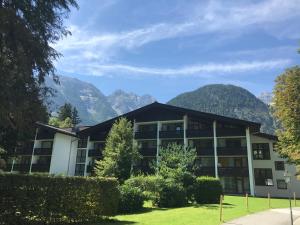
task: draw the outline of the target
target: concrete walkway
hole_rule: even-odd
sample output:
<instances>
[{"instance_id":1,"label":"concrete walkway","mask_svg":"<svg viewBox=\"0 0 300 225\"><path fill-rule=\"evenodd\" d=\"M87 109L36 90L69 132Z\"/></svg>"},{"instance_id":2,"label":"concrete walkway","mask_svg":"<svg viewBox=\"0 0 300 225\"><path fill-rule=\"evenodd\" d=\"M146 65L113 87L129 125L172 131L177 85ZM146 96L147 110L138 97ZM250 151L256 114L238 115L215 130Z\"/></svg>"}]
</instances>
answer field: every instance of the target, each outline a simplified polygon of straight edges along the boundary
<instances>
[{"instance_id":1,"label":"concrete walkway","mask_svg":"<svg viewBox=\"0 0 300 225\"><path fill-rule=\"evenodd\" d=\"M226 222L222 225L290 225L290 213L289 208L285 208L283 209L273 209L266 211L252 214L232 220L233 221ZM294 225L300 225L300 209L299 207L297 208L293 208L293 211Z\"/></svg>"}]
</instances>

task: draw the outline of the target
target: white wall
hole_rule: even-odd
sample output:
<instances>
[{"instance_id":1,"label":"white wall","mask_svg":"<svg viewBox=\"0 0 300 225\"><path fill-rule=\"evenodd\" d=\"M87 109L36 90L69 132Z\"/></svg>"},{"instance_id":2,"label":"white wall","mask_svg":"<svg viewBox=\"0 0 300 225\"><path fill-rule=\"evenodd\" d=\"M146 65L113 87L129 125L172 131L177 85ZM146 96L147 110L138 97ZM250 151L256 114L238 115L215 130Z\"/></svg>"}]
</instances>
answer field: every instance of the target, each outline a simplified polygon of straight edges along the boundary
<instances>
[{"instance_id":1,"label":"white wall","mask_svg":"<svg viewBox=\"0 0 300 225\"><path fill-rule=\"evenodd\" d=\"M64 134L58 133L56 133L54 138L52 155L51 159L50 172L48 173L53 174L70 175L74 175L74 171L71 171L71 165L69 169L69 163L70 165L74 164L75 167L75 163L72 162L72 159L74 150L75 149L71 147L74 146L74 142L72 142L75 138ZM75 156L76 158L76 153Z\"/></svg>"},{"instance_id":2,"label":"white wall","mask_svg":"<svg viewBox=\"0 0 300 225\"><path fill-rule=\"evenodd\" d=\"M285 161L286 163L286 160L282 158L274 151L273 150L273 145L274 141L264 138L259 137L252 135L251 138L252 143L269 143L270 149L270 154L271 160L253 160L253 168L270 168L272 169L273 179L273 186L255 186L255 195L260 196L267 196L269 192L271 196L272 197L288 197L290 191L295 192L296 192L297 199L298 198L300 198L300 180L297 180L295 176L293 176L292 175L291 182L291 186L288 186L288 189L278 189L277 186L277 179L285 179L284 176L284 171L276 171L275 168L275 161ZM285 164L285 169L286 169L293 175L296 173L296 167L293 165Z\"/></svg>"}]
</instances>

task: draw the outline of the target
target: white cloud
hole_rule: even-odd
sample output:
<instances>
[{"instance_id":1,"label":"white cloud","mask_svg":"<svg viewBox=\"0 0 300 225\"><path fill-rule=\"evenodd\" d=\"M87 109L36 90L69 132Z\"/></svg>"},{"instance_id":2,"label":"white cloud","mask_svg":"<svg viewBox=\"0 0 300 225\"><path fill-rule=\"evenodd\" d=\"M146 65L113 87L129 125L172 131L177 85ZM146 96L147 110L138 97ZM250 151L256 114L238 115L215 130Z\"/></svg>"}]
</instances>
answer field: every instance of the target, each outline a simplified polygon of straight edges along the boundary
<instances>
[{"instance_id":1,"label":"white cloud","mask_svg":"<svg viewBox=\"0 0 300 225\"><path fill-rule=\"evenodd\" d=\"M101 76L114 74L119 75L123 75L128 76L128 74L135 76L144 76L151 75L169 77L188 76L186 77L194 76L205 77L209 77L213 75L222 74L234 74L239 75L242 73L256 70L263 71L267 70L280 69L290 64L292 61L284 59L278 59L280 60L258 61L246 62L224 63L216 63L202 64L192 65L176 68L165 68L143 67L134 66L122 64L100 64L94 63L86 64L83 68L79 65L73 69L77 70L78 73L88 74L96 76ZM71 70L66 72L72 72Z\"/></svg>"}]
</instances>

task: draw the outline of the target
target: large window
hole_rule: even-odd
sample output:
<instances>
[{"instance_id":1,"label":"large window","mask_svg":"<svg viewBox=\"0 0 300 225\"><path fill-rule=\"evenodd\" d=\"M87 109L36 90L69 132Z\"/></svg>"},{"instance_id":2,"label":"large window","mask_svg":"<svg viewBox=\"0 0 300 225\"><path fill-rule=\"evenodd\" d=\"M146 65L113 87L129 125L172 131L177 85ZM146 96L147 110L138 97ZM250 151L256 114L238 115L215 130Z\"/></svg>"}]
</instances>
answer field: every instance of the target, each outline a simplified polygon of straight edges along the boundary
<instances>
[{"instance_id":1,"label":"large window","mask_svg":"<svg viewBox=\"0 0 300 225\"><path fill-rule=\"evenodd\" d=\"M190 119L188 122L188 129L195 130L200 130L207 129L211 128L212 130L212 124L205 123L205 122L193 119Z\"/></svg>"},{"instance_id":2,"label":"large window","mask_svg":"<svg viewBox=\"0 0 300 225\"><path fill-rule=\"evenodd\" d=\"M252 143L253 159L256 160L270 160L270 153L269 144L267 143L254 143L253 145Z\"/></svg>"},{"instance_id":3,"label":"large window","mask_svg":"<svg viewBox=\"0 0 300 225\"><path fill-rule=\"evenodd\" d=\"M76 161L75 172L75 176L84 176L85 169L86 155L86 149L78 149L77 152Z\"/></svg>"},{"instance_id":4,"label":"large window","mask_svg":"<svg viewBox=\"0 0 300 225\"><path fill-rule=\"evenodd\" d=\"M254 169L255 179L255 184L258 186L273 186L273 180L272 169L266 168L256 168Z\"/></svg>"},{"instance_id":5,"label":"large window","mask_svg":"<svg viewBox=\"0 0 300 225\"><path fill-rule=\"evenodd\" d=\"M277 179L277 188L280 189L287 189L287 184L284 179Z\"/></svg>"},{"instance_id":6,"label":"large window","mask_svg":"<svg viewBox=\"0 0 300 225\"><path fill-rule=\"evenodd\" d=\"M82 139L78 140L78 148L86 148L87 146L87 139Z\"/></svg>"},{"instance_id":7,"label":"large window","mask_svg":"<svg viewBox=\"0 0 300 225\"><path fill-rule=\"evenodd\" d=\"M41 148L52 148L52 146L53 142L51 141L42 141L41 144Z\"/></svg>"},{"instance_id":8,"label":"large window","mask_svg":"<svg viewBox=\"0 0 300 225\"><path fill-rule=\"evenodd\" d=\"M274 162L275 164L275 170L282 171L286 170L285 169L284 161L276 161Z\"/></svg>"}]
</instances>

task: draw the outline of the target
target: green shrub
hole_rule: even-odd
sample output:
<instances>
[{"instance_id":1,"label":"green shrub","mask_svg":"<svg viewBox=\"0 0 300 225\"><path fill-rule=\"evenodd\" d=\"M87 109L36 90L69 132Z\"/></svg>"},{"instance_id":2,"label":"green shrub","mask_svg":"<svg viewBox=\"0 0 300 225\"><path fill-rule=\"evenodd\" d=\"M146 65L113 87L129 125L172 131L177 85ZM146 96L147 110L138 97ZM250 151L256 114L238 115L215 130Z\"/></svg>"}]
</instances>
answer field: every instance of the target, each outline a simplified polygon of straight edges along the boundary
<instances>
[{"instance_id":1,"label":"green shrub","mask_svg":"<svg viewBox=\"0 0 300 225\"><path fill-rule=\"evenodd\" d=\"M142 191L144 195L146 200L150 200L155 201L155 200L158 196L158 193L161 187L164 180L162 177L153 175L151 176L147 176L139 175L141 176L136 176L129 179L125 181L125 185L138 188Z\"/></svg>"},{"instance_id":2,"label":"green shrub","mask_svg":"<svg viewBox=\"0 0 300 225\"><path fill-rule=\"evenodd\" d=\"M137 212L142 210L144 201L145 200L144 196L142 192L139 188L135 187L132 187L128 185L124 185L120 186L120 193L119 212L122 213L132 213Z\"/></svg>"},{"instance_id":3,"label":"green shrub","mask_svg":"<svg viewBox=\"0 0 300 225\"><path fill-rule=\"evenodd\" d=\"M116 179L112 178L95 178L73 177L61 177L12 174L0 174L0 224L16 224L16 220L21 221L26 221L26 218L35 218L36 221L46 221L50 223L64 221L71 222L94 221L104 216L108 216L115 215L117 211L119 199L118 183Z\"/></svg>"},{"instance_id":4,"label":"green shrub","mask_svg":"<svg viewBox=\"0 0 300 225\"><path fill-rule=\"evenodd\" d=\"M167 179L163 184L159 192L159 197L156 202L159 207L164 207L168 208L185 206L187 203L187 199L186 192L183 186L179 183L172 179Z\"/></svg>"},{"instance_id":5,"label":"green shrub","mask_svg":"<svg viewBox=\"0 0 300 225\"><path fill-rule=\"evenodd\" d=\"M212 177L207 177L203 176L205 177L199 177L196 179L196 183L194 185L194 198L197 203L218 203L220 196L222 193L222 187L220 182L219 179Z\"/></svg>"}]
</instances>

